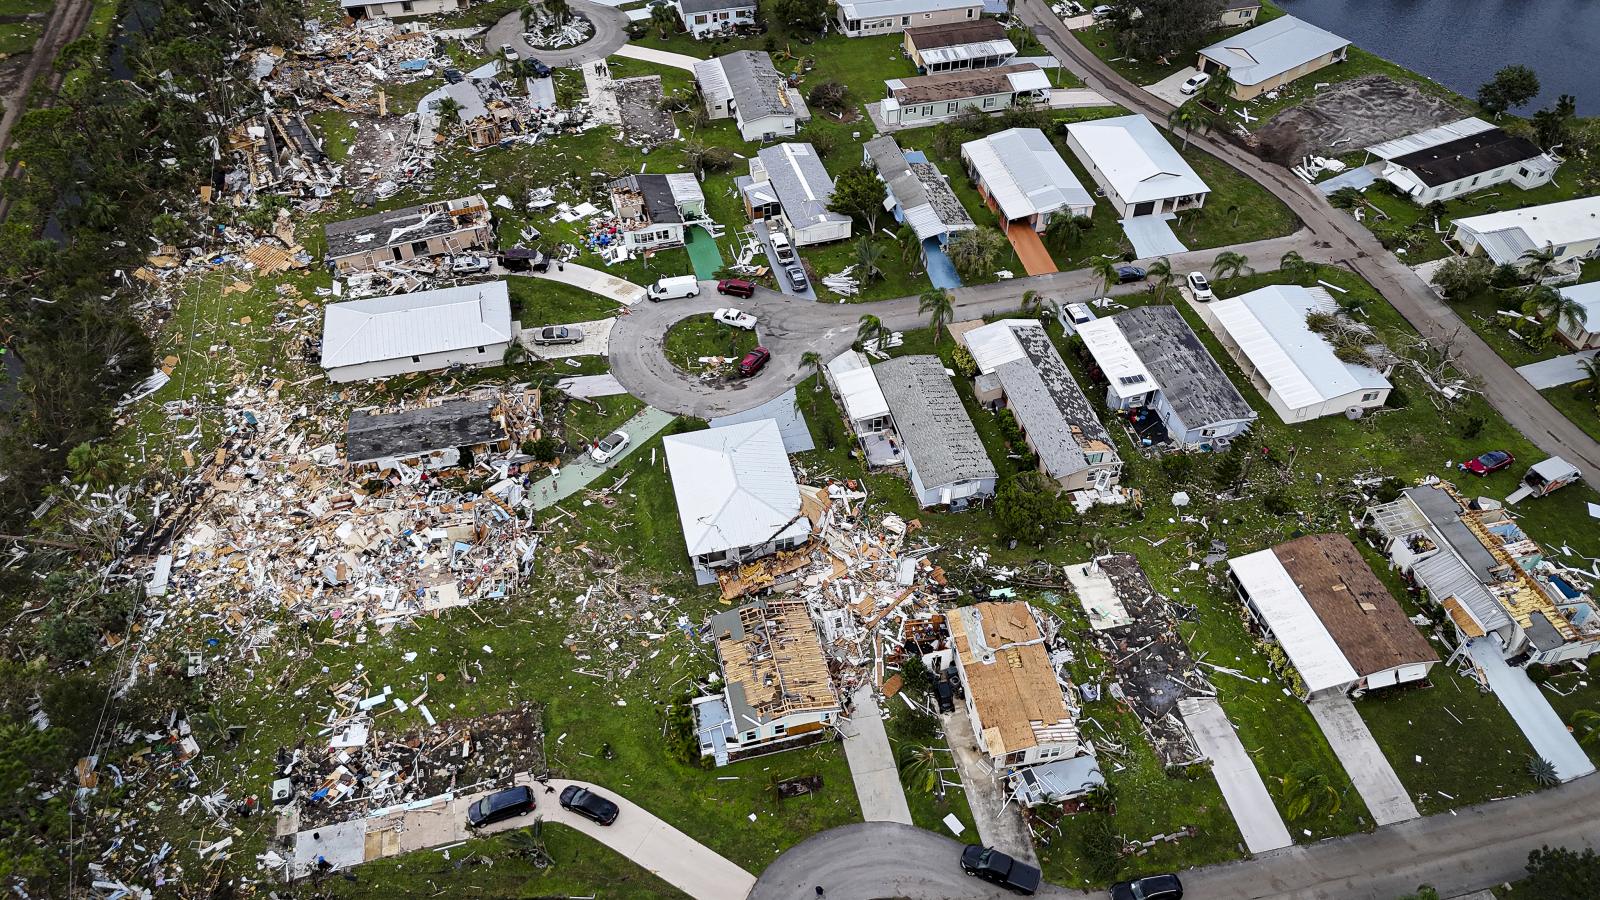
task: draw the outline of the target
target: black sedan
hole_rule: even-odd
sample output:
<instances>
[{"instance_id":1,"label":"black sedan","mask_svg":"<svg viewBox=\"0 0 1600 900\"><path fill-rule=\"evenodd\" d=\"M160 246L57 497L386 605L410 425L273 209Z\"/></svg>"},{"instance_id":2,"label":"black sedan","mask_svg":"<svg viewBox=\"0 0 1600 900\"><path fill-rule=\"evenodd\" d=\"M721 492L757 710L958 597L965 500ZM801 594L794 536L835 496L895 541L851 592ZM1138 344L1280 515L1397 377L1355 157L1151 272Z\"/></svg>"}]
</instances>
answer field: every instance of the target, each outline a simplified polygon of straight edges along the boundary
<instances>
[{"instance_id":1,"label":"black sedan","mask_svg":"<svg viewBox=\"0 0 1600 900\"><path fill-rule=\"evenodd\" d=\"M1130 265L1125 265L1117 267L1118 282L1123 284L1143 281L1147 276L1147 270L1138 266Z\"/></svg>"},{"instance_id":2,"label":"black sedan","mask_svg":"<svg viewBox=\"0 0 1600 900\"><path fill-rule=\"evenodd\" d=\"M1182 900L1183 888L1178 876L1174 874L1160 874L1114 884L1110 890L1112 900Z\"/></svg>"},{"instance_id":3,"label":"black sedan","mask_svg":"<svg viewBox=\"0 0 1600 900\"><path fill-rule=\"evenodd\" d=\"M619 813L619 807L611 801L577 785L570 785L563 789L559 798L561 807L593 821L602 826L609 826L614 823Z\"/></svg>"}]
</instances>

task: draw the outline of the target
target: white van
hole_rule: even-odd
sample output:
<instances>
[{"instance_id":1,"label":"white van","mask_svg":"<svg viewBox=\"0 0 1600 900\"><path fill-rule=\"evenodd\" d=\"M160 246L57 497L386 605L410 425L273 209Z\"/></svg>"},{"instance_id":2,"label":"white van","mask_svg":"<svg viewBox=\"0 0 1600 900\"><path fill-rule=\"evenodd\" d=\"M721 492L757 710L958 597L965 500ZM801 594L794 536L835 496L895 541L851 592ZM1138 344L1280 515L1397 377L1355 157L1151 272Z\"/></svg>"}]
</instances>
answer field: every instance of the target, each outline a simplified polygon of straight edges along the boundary
<instances>
[{"instance_id":1,"label":"white van","mask_svg":"<svg viewBox=\"0 0 1600 900\"><path fill-rule=\"evenodd\" d=\"M683 276L665 277L647 288L647 298L653 302L697 296L699 292L699 283L696 276L690 275Z\"/></svg>"}]
</instances>

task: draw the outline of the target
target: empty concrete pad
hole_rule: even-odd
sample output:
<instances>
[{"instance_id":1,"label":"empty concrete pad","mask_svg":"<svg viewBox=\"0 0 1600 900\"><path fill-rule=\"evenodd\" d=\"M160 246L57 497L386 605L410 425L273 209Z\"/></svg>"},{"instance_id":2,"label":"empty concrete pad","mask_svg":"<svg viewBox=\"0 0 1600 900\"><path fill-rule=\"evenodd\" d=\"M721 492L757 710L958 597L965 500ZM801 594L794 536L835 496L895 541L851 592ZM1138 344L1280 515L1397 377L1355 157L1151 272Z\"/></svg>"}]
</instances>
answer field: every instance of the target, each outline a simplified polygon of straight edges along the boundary
<instances>
[{"instance_id":1,"label":"empty concrete pad","mask_svg":"<svg viewBox=\"0 0 1600 900\"><path fill-rule=\"evenodd\" d=\"M793 454L812 451L815 447L809 428L798 405L796 389L792 388L783 394L765 403L742 412L708 420L710 427L717 427L771 419L776 420L786 452Z\"/></svg>"},{"instance_id":2,"label":"empty concrete pad","mask_svg":"<svg viewBox=\"0 0 1600 900\"><path fill-rule=\"evenodd\" d=\"M1377 825L1382 826L1417 818L1421 816L1405 787L1398 777L1349 697L1341 695L1312 701L1308 707L1372 815Z\"/></svg>"},{"instance_id":3,"label":"empty concrete pad","mask_svg":"<svg viewBox=\"0 0 1600 900\"><path fill-rule=\"evenodd\" d=\"M1330 195L1344 188L1353 188L1363 191L1377 181L1378 176L1373 167L1363 166L1348 170L1340 174L1316 184L1317 189L1325 195Z\"/></svg>"},{"instance_id":4,"label":"empty concrete pad","mask_svg":"<svg viewBox=\"0 0 1600 900\"><path fill-rule=\"evenodd\" d=\"M1189 698L1179 702L1179 710L1199 749L1213 764L1212 771L1250 853L1260 853L1290 846L1292 841L1285 825L1259 773L1219 704L1211 698Z\"/></svg>"},{"instance_id":5,"label":"empty concrete pad","mask_svg":"<svg viewBox=\"0 0 1600 900\"><path fill-rule=\"evenodd\" d=\"M1600 351L1591 350L1562 356L1518 367L1517 371L1536 389L1541 390L1565 385L1581 380L1586 376L1580 364L1585 360L1595 358Z\"/></svg>"},{"instance_id":6,"label":"empty concrete pad","mask_svg":"<svg viewBox=\"0 0 1600 900\"><path fill-rule=\"evenodd\" d=\"M1058 269L1043 244L1039 234L1029 225L1012 223L1007 225L1006 234L1026 272L1029 276L1057 273Z\"/></svg>"},{"instance_id":7,"label":"empty concrete pad","mask_svg":"<svg viewBox=\"0 0 1600 900\"><path fill-rule=\"evenodd\" d=\"M1561 781L1568 781L1595 772L1595 767L1536 685L1529 678L1524 669L1511 667L1504 662L1498 642L1490 637L1469 640L1469 654L1483 672L1491 689L1507 710L1539 756L1553 764Z\"/></svg>"},{"instance_id":8,"label":"empty concrete pad","mask_svg":"<svg viewBox=\"0 0 1600 900\"><path fill-rule=\"evenodd\" d=\"M1168 219L1168 216L1144 216L1122 220L1121 225L1133 246L1136 259L1148 259L1186 252L1188 248L1178 239L1171 229Z\"/></svg>"},{"instance_id":9,"label":"empty concrete pad","mask_svg":"<svg viewBox=\"0 0 1600 900\"><path fill-rule=\"evenodd\" d=\"M884 727L881 710L877 704L872 687L864 685L853 694L854 710L849 720L842 720L839 727L864 821L886 821L909 825L913 824L895 758Z\"/></svg>"}]
</instances>

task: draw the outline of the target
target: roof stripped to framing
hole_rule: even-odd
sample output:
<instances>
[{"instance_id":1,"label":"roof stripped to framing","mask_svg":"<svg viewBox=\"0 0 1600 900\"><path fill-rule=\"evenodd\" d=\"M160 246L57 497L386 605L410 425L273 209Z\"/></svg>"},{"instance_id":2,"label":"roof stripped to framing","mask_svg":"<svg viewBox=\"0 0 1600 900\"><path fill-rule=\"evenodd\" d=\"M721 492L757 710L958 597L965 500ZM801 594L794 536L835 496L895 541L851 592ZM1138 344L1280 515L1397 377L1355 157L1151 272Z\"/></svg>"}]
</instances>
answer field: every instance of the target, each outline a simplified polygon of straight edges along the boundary
<instances>
[{"instance_id":1,"label":"roof stripped to framing","mask_svg":"<svg viewBox=\"0 0 1600 900\"><path fill-rule=\"evenodd\" d=\"M805 600L773 597L713 616L711 624L737 728L741 730L749 725L739 717L747 715L762 724L799 712L835 710L839 707L830 671Z\"/></svg>"}]
</instances>

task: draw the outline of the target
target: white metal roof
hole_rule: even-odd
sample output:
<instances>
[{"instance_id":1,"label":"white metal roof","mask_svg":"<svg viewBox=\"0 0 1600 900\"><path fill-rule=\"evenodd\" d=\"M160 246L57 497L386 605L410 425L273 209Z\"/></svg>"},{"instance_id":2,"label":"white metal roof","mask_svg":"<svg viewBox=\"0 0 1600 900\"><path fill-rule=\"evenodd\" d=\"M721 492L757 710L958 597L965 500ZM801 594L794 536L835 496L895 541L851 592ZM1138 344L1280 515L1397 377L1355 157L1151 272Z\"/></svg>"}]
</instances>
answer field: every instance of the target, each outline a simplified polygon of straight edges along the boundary
<instances>
[{"instance_id":1,"label":"white metal roof","mask_svg":"<svg viewBox=\"0 0 1600 900\"><path fill-rule=\"evenodd\" d=\"M1208 193L1210 189L1182 157L1143 115L1132 115L1072 123L1066 127L1087 159L1083 161L1100 170L1114 191L1126 202L1138 202Z\"/></svg>"},{"instance_id":2,"label":"white metal roof","mask_svg":"<svg viewBox=\"0 0 1600 900\"><path fill-rule=\"evenodd\" d=\"M800 496L776 420L768 419L669 436L662 440L674 488L681 525L690 556L765 544L778 538L807 532L811 524L800 514Z\"/></svg>"},{"instance_id":3,"label":"white metal roof","mask_svg":"<svg viewBox=\"0 0 1600 900\"><path fill-rule=\"evenodd\" d=\"M1213 302L1210 307L1220 329L1229 335L1286 406L1292 409L1308 407L1357 391L1389 388L1391 383L1373 368L1340 360L1326 339L1306 326L1306 315L1313 311L1333 313L1338 307L1326 290L1295 285L1271 285L1234 298Z\"/></svg>"},{"instance_id":4,"label":"white metal roof","mask_svg":"<svg viewBox=\"0 0 1600 900\"><path fill-rule=\"evenodd\" d=\"M1453 222L1457 228L1466 230L1483 239L1502 232L1512 232L1520 240L1508 247L1524 246L1528 249L1550 246L1561 247L1570 244L1600 239L1600 195L1536 206L1457 219ZM1517 263L1521 253L1511 256L1509 248L1497 254L1493 246L1486 244L1484 249L1499 263Z\"/></svg>"},{"instance_id":5,"label":"white metal roof","mask_svg":"<svg viewBox=\"0 0 1600 900\"><path fill-rule=\"evenodd\" d=\"M1007 220L1023 219L1038 213L1047 213L1066 208L1091 208L1094 201L1041 130L1034 128L1012 128L962 145L961 152Z\"/></svg>"},{"instance_id":6,"label":"white metal roof","mask_svg":"<svg viewBox=\"0 0 1600 900\"><path fill-rule=\"evenodd\" d=\"M888 406L876 377L870 367L849 370L835 375L834 382L841 396L848 418L852 421L865 421L888 415Z\"/></svg>"},{"instance_id":7,"label":"white metal roof","mask_svg":"<svg viewBox=\"0 0 1600 900\"><path fill-rule=\"evenodd\" d=\"M1242 85L1257 85L1350 44L1348 40L1295 17L1286 15L1238 34L1230 36L1200 51L1202 55L1226 67L1233 81Z\"/></svg>"},{"instance_id":8,"label":"white metal roof","mask_svg":"<svg viewBox=\"0 0 1600 900\"><path fill-rule=\"evenodd\" d=\"M1003 38L998 40L977 41L922 50L921 55L924 65L959 62L971 59L981 59L993 57L1009 58L1015 56L1018 51L1013 42Z\"/></svg>"},{"instance_id":9,"label":"white metal roof","mask_svg":"<svg viewBox=\"0 0 1600 900\"><path fill-rule=\"evenodd\" d=\"M1256 610L1299 673L1307 689L1312 693L1349 684L1360 677L1271 548L1229 560L1229 567L1250 598Z\"/></svg>"},{"instance_id":10,"label":"white metal roof","mask_svg":"<svg viewBox=\"0 0 1600 900\"><path fill-rule=\"evenodd\" d=\"M853 0L853 2L843 2L838 4L847 19L866 19L963 9L971 7L981 7L982 3L977 0Z\"/></svg>"},{"instance_id":11,"label":"white metal roof","mask_svg":"<svg viewBox=\"0 0 1600 900\"><path fill-rule=\"evenodd\" d=\"M1078 334L1118 397L1124 399L1144 394L1160 387L1152 374L1128 341L1114 317L1106 317L1075 326Z\"/></svg>"},{"instance_id":12,"label":"white metal roof","mask_svg":"<svg viewBox=\"0 0 1600 900\"><path fill-rule=\"evenodd\" d=\"M509 342L514 338L506 282L497 281L410 294L395 295L326 305L325 309L321 365L327 369Z\"/></svg>"},{"instance_id":13,"label":"white metal roof","mask_svg":"<svg viewBox=\"0 0 1600 900\"><path fill-rule=\"evenodd\" d=\"M1368 152L1382 159L1388 160L1444 144L1457 139L1492 130L1497 126L1476 117L1469 117L1407 136L1380 143L1367 148Z\"/></svg>"},{"instance_id":14,"label":"white metal roof","mask_svg":"<svg viewBox=\"0 0 1600 900\"><path fill-rule=\"evenodd\" d=\"M1600 332L1600 280L1560 288L1559 292L1565 297L1574 301L1582 308L1584 321L1581 327L1584 331Z\"/></svg>"},{"instance_id":15,"label":"white metal roof","mask_svg":"<svg viewBox=\"0 0 1600 900\"><path fill-rule=\"evenodd\" d=\"M1007 319L996 321L967 332L963 338L981 374L989 374L1008 362L1027 358L1026 352L1016 335L1013 327L1038 326L1038 320L1016 319Z\"/></svg>"},{"instance_id":16,"label":"white metal roof","mask_svg":"<svg viewBox=\"0 0 1600 900\"><path fill-rule=\"evenodd\" d=\"M1530 471L1538 474L1548 482L1569 478L1580 474L1575 466L1558 456L1554 456L1541 461L1530 467Z\"/></svg>"}]
</instances>

